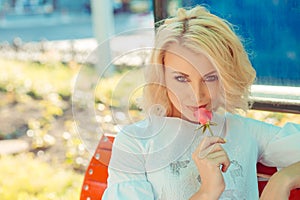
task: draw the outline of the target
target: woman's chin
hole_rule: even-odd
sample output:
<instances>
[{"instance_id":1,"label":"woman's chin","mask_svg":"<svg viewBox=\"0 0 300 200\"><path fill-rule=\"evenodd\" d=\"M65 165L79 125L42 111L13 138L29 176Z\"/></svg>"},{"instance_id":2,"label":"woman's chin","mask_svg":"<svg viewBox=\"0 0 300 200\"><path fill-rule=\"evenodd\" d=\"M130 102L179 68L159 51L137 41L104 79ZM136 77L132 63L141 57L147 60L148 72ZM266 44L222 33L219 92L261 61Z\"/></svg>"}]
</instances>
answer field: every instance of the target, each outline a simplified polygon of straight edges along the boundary
<instances>
[{"instance_id":1,"label":"woman's chin","mask_svg":"<svg viewBox=\"0 0 300 200\"><path fill-rule=\"evenodd\" d=\"M198 124L199 123L195 117L193 116L182 116L181 118L184 120L189 121L189 122Z\"/></svg>"}]
</instances>

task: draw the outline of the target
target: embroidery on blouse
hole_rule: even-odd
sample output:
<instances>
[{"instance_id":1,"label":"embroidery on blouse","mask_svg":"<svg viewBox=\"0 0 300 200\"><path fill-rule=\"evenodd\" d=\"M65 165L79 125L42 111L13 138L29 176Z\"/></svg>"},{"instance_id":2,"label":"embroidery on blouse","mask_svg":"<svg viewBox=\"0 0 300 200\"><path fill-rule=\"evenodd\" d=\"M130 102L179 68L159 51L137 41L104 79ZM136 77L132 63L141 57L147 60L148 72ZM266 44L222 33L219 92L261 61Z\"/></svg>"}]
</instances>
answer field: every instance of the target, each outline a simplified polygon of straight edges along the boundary
<instances>
[{"instance_id":1,"label":"embroidery on blouse","mask_svg":"<svg viewBox=\"0 0 300 200\"><path fill-rule=\"evenodd\" d=\"M200 184L201 182L201 178L199 174L197 177L197 180Z\"/></svg>"},{"instance_id":2,"label":"embroidery on blouse","mask_svg":"<svg viewBox=\"0 0 300 200\"><path fill-rule=\"evenodd\" d=\"M225 190L222 195L222 197L221 195L222 199L238 200L245 200L245 198L241 198L241 195L236 193L238 192L235 190Z\"/></svg>"},{"instance_id":3,"label":"embroidery on blouse","mask_svg":"<svg viewBox=\"0 0 300 200\"><path fill-rule=\"evenodd\" d=\"M186 168L190 162L189 160L184 160L186 161L178 161L171 163L170 164L170 168L173 175L178 175L176 176L180 175L180 169L182 168Z\"/></svg>"},{"instance_id":4,"label":"embroidery on blouse","mask_svg":"<svg viewBox=\"0 0 300 200\"><path fill-rule=\"evenodd\" d=\"M239 161L233 160L231 162L232 167L230 168L233 170L230 170L230 175L233 180L234 184L236 184L236 178L241 177L243 177L243 170L242 166L237 162Z\"/></svg>"}]
</instances>

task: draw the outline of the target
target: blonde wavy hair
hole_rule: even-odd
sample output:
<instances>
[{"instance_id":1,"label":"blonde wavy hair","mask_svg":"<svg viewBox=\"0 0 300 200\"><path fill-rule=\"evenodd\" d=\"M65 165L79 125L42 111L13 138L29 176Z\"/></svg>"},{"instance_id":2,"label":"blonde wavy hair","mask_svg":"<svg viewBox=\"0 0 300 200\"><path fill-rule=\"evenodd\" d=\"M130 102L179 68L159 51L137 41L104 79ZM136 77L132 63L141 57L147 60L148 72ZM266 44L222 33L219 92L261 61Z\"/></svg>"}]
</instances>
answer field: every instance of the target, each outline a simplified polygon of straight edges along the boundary
<instances>
[{"instance_id":1,"label":"blonde wavy hair","mask_svg":"<svg viewBox=\"0 0 300 200\"><path fill-rule=\"evenodd\" d=\"M250 87L253 83L256 77L256 73L249 60L248 55L243 46L240 38L235 33L231 24L225 20L217 16L210 13L205 7L198 6L188 10L179 8L176 16L158 23L164 23L157 29L155 41L155 46L152 52L150 61L150 65L146 68L145 77L147 85L144 88L142 108L146 111L161 115L172 116L172 105L167 94L167 89L164 85L164 58L170 44L176 43L196 53L205 53L213 63L217 71L222 89L221 97L224 103L220 106L224 108L227 112L236 113L242 111L246 111L249 107L249 101Z\"/></svg>"}]
</instances>

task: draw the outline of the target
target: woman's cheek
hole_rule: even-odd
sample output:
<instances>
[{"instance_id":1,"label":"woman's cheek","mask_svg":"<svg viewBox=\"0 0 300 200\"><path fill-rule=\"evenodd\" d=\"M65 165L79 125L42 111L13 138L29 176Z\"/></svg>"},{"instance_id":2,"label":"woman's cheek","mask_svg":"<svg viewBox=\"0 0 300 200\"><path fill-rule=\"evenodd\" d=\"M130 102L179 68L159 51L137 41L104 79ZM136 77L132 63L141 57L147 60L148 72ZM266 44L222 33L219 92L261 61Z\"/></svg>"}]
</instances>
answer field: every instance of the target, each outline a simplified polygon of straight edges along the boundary
<instances>
[{"instance_id":1,"label":"woman's cheek","mask_svg":"<svg viewBox=\"0 0 300 200\"><path fill-rule=\"evenodd\" d=\"M216 90L215 91L211 93L211 98L212 106L213 108L217 108L223 104L225 104L222 102L224 102L223 98L220 92L221 91Z\"/></svg>"}]
</instances>

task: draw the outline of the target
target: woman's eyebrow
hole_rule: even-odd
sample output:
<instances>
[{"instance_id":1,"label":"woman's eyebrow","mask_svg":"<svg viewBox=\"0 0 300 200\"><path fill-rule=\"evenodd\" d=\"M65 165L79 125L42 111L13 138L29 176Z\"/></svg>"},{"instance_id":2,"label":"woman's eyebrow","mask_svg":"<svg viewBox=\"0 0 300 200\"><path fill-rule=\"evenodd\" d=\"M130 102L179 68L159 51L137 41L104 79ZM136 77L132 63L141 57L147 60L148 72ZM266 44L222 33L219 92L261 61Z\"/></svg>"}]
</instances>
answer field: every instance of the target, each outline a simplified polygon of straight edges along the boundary
<instances>
[{"instance_id":1,"label":"woman's eyebrow","mask_svg":"<svg viewBox=\"0 0 300 200\"><path fill-rule=\"evenodd\" d=\"M179 71L174 71L171 73L176 74L180 74L186 77L189 77L189 75Z\"/></svg>"},{"instance_id":2,"label":"woman's eyebrow","mask_svg":"<svg viewBox=\"0 0 300 200\"><path fill-rule=\"evenodd\" d=\"M217 72L218 71L214 70L210 72L209 72L202 77L204 77L208 76Z\"/></svg>"},{"instance_id":3,"label":"woman's eyebrow","mask_svg":"<svg viewBox=\"0 0 300 200\"><path fill-rule=\"evenodd\" d=\"M180 74L186 77L189 77L189 75L179 71L174 71L171 73L176 74ZM210 72L209 72L202 77L206 77L217 72L218 71L214 70Z\"/></svg>"}]
</instances>

